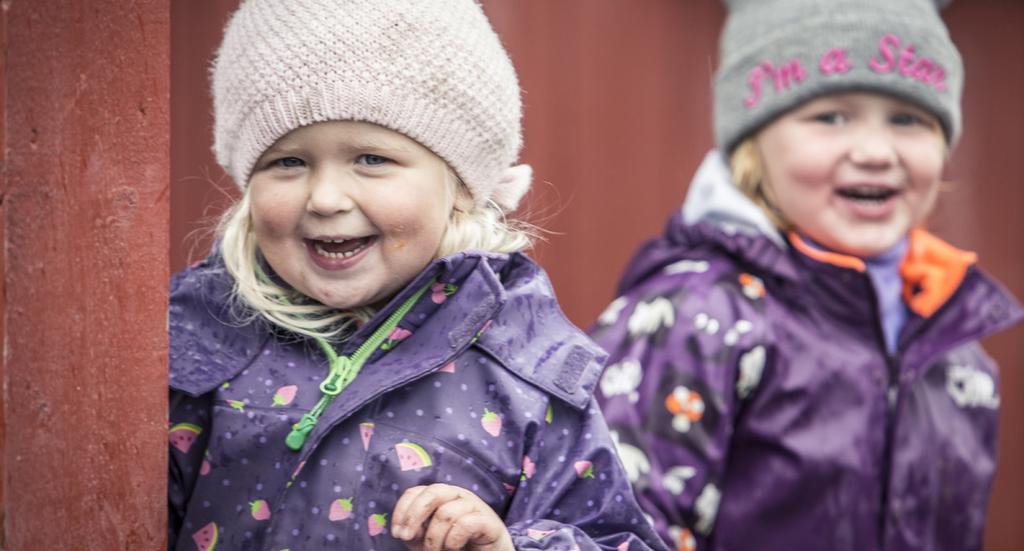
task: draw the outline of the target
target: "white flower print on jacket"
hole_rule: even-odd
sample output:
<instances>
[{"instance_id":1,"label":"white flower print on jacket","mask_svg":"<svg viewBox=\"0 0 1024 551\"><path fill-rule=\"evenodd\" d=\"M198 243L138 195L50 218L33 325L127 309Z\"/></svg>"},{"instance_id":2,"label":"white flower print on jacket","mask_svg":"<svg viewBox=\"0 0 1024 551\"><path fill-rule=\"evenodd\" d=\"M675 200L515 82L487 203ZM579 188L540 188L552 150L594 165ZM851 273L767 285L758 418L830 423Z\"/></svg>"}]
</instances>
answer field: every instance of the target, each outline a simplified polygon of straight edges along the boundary
<instances>
[{"instance_id":1,"label":"white flower print on jacket","mask_svg":"<svg viewBox=\"0 0 1024 551\"><path fill-rule=\"evenodd\" d=\"M675 312L672 304L666 297L659 297L647 302L638 302L634 311L628 321L628 332L632 338L653 334L663 327L672 327L675 322Z\"/></svg>"},{"instance_id":2,"label":"white flower print on jacket","mask_svg":"<svg viewBox=\"0 0 1024 551\"><path fill-rule=\"evenodd\" d=\"M998 408L1000 401L996 393L996 387L992 376L981 370L969 366L951 365L947 371L947 390L956 405L962 408L967 407L983 407L991 409Z\"/></svg>"},{"instance_id":3,"label":"white flower print on jacket","mask_svg":"<svg viewBox=\"0 0 1024 551\"><path fill-rule=\"evenodd\" d=\"M626 395L630 403L637 403L639 396L637 390L642 379L642 369L638 360L628 359L607 367L600 381L601 390L604 396L608 398L619 395Z\"/></svg>"}]
</instances>

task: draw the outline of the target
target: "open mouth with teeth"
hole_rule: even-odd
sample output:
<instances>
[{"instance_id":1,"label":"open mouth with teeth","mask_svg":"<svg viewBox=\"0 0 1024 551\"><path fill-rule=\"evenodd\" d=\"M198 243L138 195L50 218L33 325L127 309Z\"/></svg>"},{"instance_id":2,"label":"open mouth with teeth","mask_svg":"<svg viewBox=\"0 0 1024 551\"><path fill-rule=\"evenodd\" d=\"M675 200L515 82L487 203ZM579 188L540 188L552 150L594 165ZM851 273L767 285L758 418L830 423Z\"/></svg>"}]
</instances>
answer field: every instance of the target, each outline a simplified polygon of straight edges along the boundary
<instances>
[{"instance_id":1,"label":"open mouth with teeth","mask_svg":"<svg viewBox=\"0 0 1024 551\"><path fill-rule=\"evenodd\" d=\"M307 242L315 253L320 256L327 258L336 259L350 258L360 253L372 244L377 237L372 236L352 239L323 240L308 239Z\"/></svg>"},{"instance_id":2,"label":"open mouth with teeth","mask_svg":"<svg viewBox=\"0 0 1024 551\"><path fill-rule=\"evenodd\" d=\"M837 189L836 194L846 199L862 202L871 203L882 203L899 194L899 190L887 187L879 186L851 186Z\"/></svg>"}]
</instances>

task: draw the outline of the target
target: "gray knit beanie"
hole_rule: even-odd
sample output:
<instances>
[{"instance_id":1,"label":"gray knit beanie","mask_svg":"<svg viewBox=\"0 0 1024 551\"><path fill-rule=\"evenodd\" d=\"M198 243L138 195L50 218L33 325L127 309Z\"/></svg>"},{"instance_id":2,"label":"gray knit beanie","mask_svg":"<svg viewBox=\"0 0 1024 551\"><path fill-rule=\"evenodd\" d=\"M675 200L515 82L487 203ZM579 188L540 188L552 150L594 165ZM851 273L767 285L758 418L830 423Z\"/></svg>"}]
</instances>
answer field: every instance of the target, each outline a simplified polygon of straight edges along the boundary
<instances>
[{"instance_id":1,"label":"gray knit beanie","mask_svg":"<svg viewBox=\"0 0 1024 551\"><path fill-rule=\"evenodd\" d=\"M717 146L729 153L742 139L781 114L819 95L843 91L870 91L888 94L919 105L939 118L951 146L959 138L961 127L960 102L964 78L961 58L937 12L952 0L725 0L729 13L720 41L720 66L716 75L714 97L714 123Z\"/></svg>"},{"instance_id":2,"label":"gray knit beanie","mask_svg":"<svg viewBox=\"0 0 1024 551\"><path fill-rule=\"evenodd\" d=\"M531 172L528 166L512 167L521 149L521 106L519 86L512 63L479 5L473 0L244 0L228 24L211 72L215 119L214 150L218 161L243 189L261 153L291 130L320 121L349 120L370 122L395 130L419 142L446 161L469 188L479 206L492 200L507 212L513 210L530 185Z\"/></svg>"}]
</instances>

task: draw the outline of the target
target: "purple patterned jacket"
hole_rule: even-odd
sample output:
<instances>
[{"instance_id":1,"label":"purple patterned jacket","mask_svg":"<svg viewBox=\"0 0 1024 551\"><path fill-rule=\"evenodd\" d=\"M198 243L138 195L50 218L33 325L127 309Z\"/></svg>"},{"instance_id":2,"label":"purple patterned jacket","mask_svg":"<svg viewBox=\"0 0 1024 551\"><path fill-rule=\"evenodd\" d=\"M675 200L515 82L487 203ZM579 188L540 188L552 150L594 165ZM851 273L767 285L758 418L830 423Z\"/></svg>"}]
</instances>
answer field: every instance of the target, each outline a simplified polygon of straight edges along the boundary
<instances>
[{"instance_id":1,"label":"purple patterned jacket","mask_svg":"<svg viewBox=\"0 0 1024 551\"><path fill-rule=\"evenodd\" d=\"M664 538L680 550L967 550L980 548L993 473L999 400L997 369L977 341L1022 320L1022 308L963 254L923 232L913 231L903 270L910 313L895 356L886 354L872 282L852 258L816 253L794 237L787 243L730 182L724 162L712 154L699 171L682 211L671 219L664 233L637 252L620 285L620 295L595 324L591 335L611 354L597 394L641 503Z\"/></svg>"},{"instance_id":2,"label":"purple patterned jacket","mask_svg":"<svg viewBox=\"0 0 1024 551\"><path fill-rule=\"evenodd\" d=\"M285 447L285 436L321 396L317 386L327 373L326 358L313 343L256 323L241 326L230 321L230 280L216 256L175 276L172 282L170 311L171 371L169 515L171 549L205 549L316 550L320 549L401 550L405 545L390 537L389 519L398 497L410 486L440 482L470 488L505 519L517 549L639 550L664 548L634 499L603 418L591 397L605 355L562 315L544 272L525 256L462 253L436 261L338 351L349 355L398 304L432 279L450 285L447 292L425 293L382 349L373 354L357 378L328 407L299 453Z\"/></svg>"}]
</instances>

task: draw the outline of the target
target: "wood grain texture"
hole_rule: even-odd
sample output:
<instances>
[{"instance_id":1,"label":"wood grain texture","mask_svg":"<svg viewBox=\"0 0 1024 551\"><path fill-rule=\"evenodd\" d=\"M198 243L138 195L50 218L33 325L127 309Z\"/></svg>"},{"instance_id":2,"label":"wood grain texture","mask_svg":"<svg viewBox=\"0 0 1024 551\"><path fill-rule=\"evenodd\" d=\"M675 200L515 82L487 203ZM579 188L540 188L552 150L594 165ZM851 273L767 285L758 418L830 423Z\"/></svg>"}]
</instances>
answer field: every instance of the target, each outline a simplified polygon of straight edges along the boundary
<instances>
[{"instance_id":1,"label":"wood grain texture","mask_svg":"<svg viewBox=\"0 0 1024 551\"><path fill-rule=\"evenodd\" d=\"M159 549L165 545L167 426L166 412L169 138L169 5L167 0L112 0L25 2L3 2L7 26L5 173L6 324L4 465L6 546L10 549Z\"/></svg>"}]
</instances>

